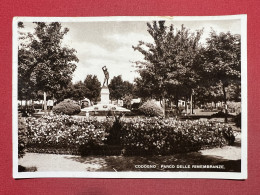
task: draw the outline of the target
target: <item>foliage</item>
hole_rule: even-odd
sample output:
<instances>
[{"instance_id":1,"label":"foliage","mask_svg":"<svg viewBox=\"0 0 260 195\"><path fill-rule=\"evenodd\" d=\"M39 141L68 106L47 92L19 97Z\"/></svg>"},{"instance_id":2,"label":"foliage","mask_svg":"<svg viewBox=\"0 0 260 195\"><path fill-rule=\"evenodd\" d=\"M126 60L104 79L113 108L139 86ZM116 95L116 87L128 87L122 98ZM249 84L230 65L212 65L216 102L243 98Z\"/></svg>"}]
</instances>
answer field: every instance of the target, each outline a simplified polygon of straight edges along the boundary
<instances>
[{"instance_id":1,"label":"foliage","mask_svg":"<svg viewBox=\"0 0 260 195\"><path fill-rule=\"evenodd\" d=\"M227 115L222 111L220 111L211 115L211 118L223 118ZM230 116L229 114L228 116Z\"/></svg>"},{"instance_id":2,"label":"foliage","mask_svg":"<svg viewBox=\"0 0 260 195\"><path fill-rule=\"evenodd\" d=\"M103 144L103 142L106 138L106 129L112 127L112 121L108 120L101 122L97 121L94 117L87 120L82 120L78 119L65 115L57 115L49 116L45 115L40 118L36 119L37 118L30 117L26 119L26 126L28 130L29 134L29 138L28 147L41 148L63 148L81 150L82 153L82 148L87 149L85 148L92 149L88 147L96 147Z\"/></svg>"},{"instance_id":3,"label":"foliage","mask_svg":"<svg viewBox=\"0 0 260 195\"><path fill-rule=\"evenodd\" d=\"M208 86L216 86L216 84L220 84L223 92L223 98L225 105L227 101L227 87L234 83L239 86L241 82L241 40L240 35L234 35L229 32L225 33L222 32L218 34L212 30L210 36L207 40L207 45L200 54L200 56L198 59L200 66L200 73L202 78L203 78L202 82ZM225 120L227 123L227 110L225 110L226 115Z\"/></svg>"},{"instance_id":4,"label":"foliage","mask_svg":"<svg viewBox=\"0 0 260 195\"><path fill-rule=\"evenodd\" d=\"M183 95L186 96L191 94L192 90L196 85L197 80L199 79L195 69L196 68L195 59L200 50L199 42L202 30L192 33L182 25L181 29L174 29L173 25L165 26L165 21L161 21L157 22L155 21L151 24L147 23L149 33L153 39L154 43L146 43L140 40L138 45L132 47L136 50L143 54L145 61L143 62L138 61L136 64L139 69L138 71L141 77L135 80L137 87L136 91L142 97L146 96L147 97L164 100L164 98L175 98L177 103L179 96Z\"/></svg>"},{"instance_id":5,"label":"foliage","mask_svg":"<svg viewBox=\"0 0 260 195\"><path fill-rule=\"evenodd\" d=\"M122 124L120 120L120 119L122 116L122 114L118 115L115 115L115 119L113 123L112 127L107 129L108 136L107 137L106 143L110 145L120 145L120 138L122 135Z\"/></svg>"},{"instance_id":6,"label":"foliage","mask_svg":"<svg viewBox=\"0 0 260 195\"><path fill-rule=\"evenodd\" d=\"M147 101L140 106L139 109L141 112L147 116L163 116L163 110L160 106L156 104L156 102L152 100L149 100Z\"/></svg>"},{"instance_id":7,"label":"foliage","mask_svg":"<svg viewBox=\"0 0 260 195\"><path fill-rule=\"evenodd\" d=\"M112 78L109 85L108 86L110 93L110 98L114 100L117 100L122 99L127 95L131 95L133 92L133 84L127 81L123 81L121 75L120 75Z\"/></svg>"},{"instance_id":8,"label":"foliage","mask_svg":"<svg viewBox=\"0 0 260 195\"><path fill-rule=\"evenodd\" d=\"M52 149L55 153L59 149L71 151L75 150L83 154L89 154L93 151L101 150L107 154L106 144L111 145L117 145L123 147L126 154L162 154L171 154L179 152L184 152L197 151L203 148L212 147L220 147L226 144L232 144L235 139L232 128L225 124L217 123L213 121L178 121L170 119L148 118L136 118L120 120L120 116L115 119L109 118L105 120L97 121L94 117L87 120L78 119L65 115L57 115L49 116L45 115L38 119L30 117L26 118L26 126L28 130L28 148L37 148L37 150Z\"/></svg>"},{"instance_id":9,"label":"foliage","mask_svg":"<svg viewBox=\"0 0 260 195\"><path fill-rule=\"evenodd\" d=\"M184 108L180 107L178 107L170 110L166 110L165 115L166 113L166 117L179 117L182 113L184 110Z\"/></svg>"},{"instance_id":10,"label":"foliage","mask_svg":"<svg viewBox=\"0 0 260 195\"><path fill-rule=\"evenodd\" d=\"M129 94L125 94L123 98L122 98L124 102L124 103L126 106L126 108L131 109L131 104L133 97L133 95Z\"/></svg>"},{"instance_id":11,"label":"foliage","mask_svg":"<svg viewBox=\"0 0 260 195\"><path fill-rule=\"evenodd\" d=\"M21 117L19 117L18 120L18 158L22 158L24 156L27 145L28 139L28 134L27 129L25 123Z\"/></svg>"},{"instance_id":12,"label":"foliage","mask_svg":"<svg viewBox=\"0 0 260 195\"><path fill-rule=\"evenodd\" d=\"M73 84L71 98L72 98L77 101L82 100L83 100L86 94L85 95L86 91L86 87L85 85L82 81L78 81L80 82L75 82L77 83Z\"/></svg>"},{"instance_id":13,"label":"foliage","mask_svg":"<svg viewBox=\"0 0 260 195\"><path fill-rule=\"evenodd\" d=\"M125 149L127 154L172 154L178 152L184 152L197 151L203 148L208 147L220 147L226 144L232 144L235 138L231 127L230 127L225 124L217 123L209 121L202 121L198 120L194 121L182 121L170 120L154 118L149 118L143 119L139 118L129 121L125 122L122 129L122 143Z\"/></svg>"},{"instance_id":14,"label":"foliage","mask_svg":"<svg viewBox=\"0 0 260 195\"><path fill-rule=\"evenodd\" d=\"M240 113L236 115L234 119L236 121L234 121L237 127L241 128L241 113Z\"/></svg>"},{"instance_id":15,"label":"foliage","mask_svg":"<svg viewBox=\"0 0 260 195\"><path fill-rule=\"evenodd\" d=\"M74 101L69 99L65 99L65 100L61 102L55 106L53 108L53 112L57 114L59 114L74 115L80 113L81 110L79 105Z\"/></svg>"},{"instance_id":16,"label":"foliage","mask_svg":"<svg viewBox=\"0 0 260 195\"><path fill-rule=\"evenodd\" d=\"M65 46L62 46L62 40L69 30L68 28L62 28L61 24L57 22L48 23L40 22L35 22L35 30L33 34L29 33L23 37L20 41L19 49L18 54L18 82L19 84L18 89L20 96L19 98L25 99L32 98L27 95L35 93L40 90L53 93L65 86L71 81L73 72L76 68L75 62L79 62L77 56L75 55L76 51Z\"/></svg>"},{"instance_id":17,"label":"foliage","mask_svg":"<svg viewBox=\"0 0 260 195\"><path fill-rule=\"evenodd\" d=\"M85 88L80 88L85 90L84 94L85 96L85 97L94 102L97 102L99 97L100 97L101 85L101 84L98 79L96 75L87 75L84 81Z\"/></svg>"},{"instance_id":18,"label":"foliage","mask_svg":"<svg viewBox=\"0 0 260 195\"><path fill-rule=\"evenodd\" d=\"M233 113L237 114L241 113L241 102L237 102L229 101L228 100L227 105L229 113Z\"/></svg>"},{"instance_id":19,"label":"foliage","mask_svg":"<svg viewBox=\"0 0 260 195\"><path fill-rule=\"evenodd\" d=\"M22 117L26 117L34 113L35 113L35 108L31 105L29 106L20 106L18 107L18 111L21 112L22 116Z\"/></svg>"}]
</instances>

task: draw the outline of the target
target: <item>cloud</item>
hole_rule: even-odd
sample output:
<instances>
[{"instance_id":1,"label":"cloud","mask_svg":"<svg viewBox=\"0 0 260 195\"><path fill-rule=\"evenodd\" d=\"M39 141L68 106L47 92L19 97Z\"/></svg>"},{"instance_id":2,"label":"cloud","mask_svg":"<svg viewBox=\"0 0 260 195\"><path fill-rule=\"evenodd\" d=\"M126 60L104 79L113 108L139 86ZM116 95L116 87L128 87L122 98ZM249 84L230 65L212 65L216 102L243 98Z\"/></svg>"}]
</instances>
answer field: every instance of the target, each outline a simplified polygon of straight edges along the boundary
<instances>
[{"instance_id":1,"label":"cloud","mask_svg":"<svg viewBox=\"0 0 260 195\"><path fill-rule=\"evenodd\" d=\"M145 34L130 32L131 33L124 34L114 33L116 34L107 35L106 37L111 40L119 44L130 45L137 45L139 41L149 42L149 43L153 42L153 40L151 36L147 33L147 35Z\"/></svg>"},{"instance_id":2,"label":"cloud","mask_svg":"<svg viewBox=\"0 0 260 195\"><path fill-rule=\"evenodd\" d=\"M110 50L103 45L91 43L81 42L77 42L71 43L71 46L76 49L79 60L76 71L75 70L73 81L84 80L87 74L96 74L101 82L104 78L102 70L102 66L106 65L109 71L110 75L110 79L115 76L122 75L123 80L133 81L135 77L138 76L136 72L132 62L144 59L143 58L143 55L137 51L134 51L132 47L133 44L137 44L139 40L150 42L150 37L145 35L136 33L120 34L116 34L106 35L105 37L111 44L118 45L115 50Z\"/></svg>"},{"instance_id":3,"label":"cloud","mask_svg":"<svg viewBox=\"0 0 260 195\"><path fill-rule=\"evenodd\" d=\"M106 65L110 74L110 79L118 75L122 75L123 80L133 81L138 75L135 71L131 62L143 60L143 55L139 52L133 50L132 45L136 46L139 41L149 42L150 43L154 41L147 31L146 21L138 22L134 21L130 22L116 22L87 22L63 23L62 25L67 27L71 30L64 36L63 45L67 45L68 47L76 49L79 60L76 71L74 73L73 82L84 80L87 74L92 74L97 75L99 80L102 82L104 78L104 75L102 70L102 66ZM194 32L199 29L204 28L204 33L202 37L202 43L207 38L210 31L210 27L212 27L218 32L225 32L229 30L233 33L240 33L240 21L229 20L227 21L176 21L166 22L167 27L171 23L173 23L175 27L180 28L182 24ZM34 23L25 23L25 29L30 32L33 32Z\"/></svg>"}]
</instances>

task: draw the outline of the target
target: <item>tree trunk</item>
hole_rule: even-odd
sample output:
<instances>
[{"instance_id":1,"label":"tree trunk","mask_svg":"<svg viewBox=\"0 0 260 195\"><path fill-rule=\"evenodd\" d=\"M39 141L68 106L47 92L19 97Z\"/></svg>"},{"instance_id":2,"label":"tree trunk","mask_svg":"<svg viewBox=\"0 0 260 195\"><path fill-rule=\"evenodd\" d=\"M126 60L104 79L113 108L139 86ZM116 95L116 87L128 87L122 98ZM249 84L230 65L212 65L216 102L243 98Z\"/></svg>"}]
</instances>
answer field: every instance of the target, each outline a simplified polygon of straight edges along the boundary
<instances>
[{"instance_id":1,"label":"tree trunk","mask_svg":"<svg viewBox=\"0 0 260 195\"><path fill-rule=\"evenodd\" d=\"M163 111L163 115L165 118L165 98L163 96L162 101L162 105Z\"/></svg>"},{"instance_id":2,"label":"tree trunk","mask_svg":"<svg viewBox=\"0 0 260 195\"><path fill-rule=\"evenodd\" d=\"M187 97L185 95L185 113L188 114L188 110L187 101Z\"/></svg>"},{"instance_id":3,"label":"tree trunk","mask_svg":"<svg viewBox=\"0 0 260 195\"><path fill-rule=\"evenodd\" d=\"M196 109L196 96L194 94L193 99L193 112L194 114L194 109Z\"/></svg>"},{"instance_id":4,"label":"tree trunk","mask_svg":"<svg viewBox=\"0 0 260 195\"><path fill-rule=\"evenodd\" d=\"M178 109L179 108L178 103L178 98L175 99L176 108Z\"/></svg>"},{"instance_id":5,"label":"tree trunk","mask_svg":"<svg viewBox=\"0 0 260 195\"><path fill-rule=\"evenodd\" d=\"M46 92L44 92L44 112L47 112L47 107L46 96Z\"/></svg>"},{"instance_id":6,"label":"tree trunk","mask_svg":"<svg viewBox=\"0 0 260 195\"><path fill-rule=\"evenodd\" d=\"M227 119L228 115L227 104L226 96L226 92L224 84L222 85L223 89L224 99L225 113L225 123L229 122L228 121Z\"/></svg>"},{"instance_id":7,"label":"tree trunk","mask_svg":"<svg viewBox=\"0 0 260 195\"><path fill-rule=\"evenodd\" d=\"M193 112L193 94L191 93L190 106L190 113L192 116Z\"/></svg>"}]
</instances>

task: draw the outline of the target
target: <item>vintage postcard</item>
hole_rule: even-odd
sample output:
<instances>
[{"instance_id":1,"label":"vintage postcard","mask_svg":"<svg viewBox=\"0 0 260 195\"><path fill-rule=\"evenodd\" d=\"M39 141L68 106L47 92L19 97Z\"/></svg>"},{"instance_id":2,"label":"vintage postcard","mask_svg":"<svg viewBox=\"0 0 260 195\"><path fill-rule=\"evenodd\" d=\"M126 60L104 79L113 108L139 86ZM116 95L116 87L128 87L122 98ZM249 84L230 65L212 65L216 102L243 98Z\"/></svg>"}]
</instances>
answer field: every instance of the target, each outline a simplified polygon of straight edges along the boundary
<instances>
[{"instance_id":1,"label":"vintage postcard","mask_svg":"<svg viewBox=\"0 0 260 195\"><path fill-rule=\"evenodd\" d=\"M228 179L247 179L247 15L234 15L232 16L194 16L177 17L173 16L157 17L14 17L13 22L13 114L13 178L21 178L71 177L78 178L205 178Z\"/></svg>"}]
</instances>

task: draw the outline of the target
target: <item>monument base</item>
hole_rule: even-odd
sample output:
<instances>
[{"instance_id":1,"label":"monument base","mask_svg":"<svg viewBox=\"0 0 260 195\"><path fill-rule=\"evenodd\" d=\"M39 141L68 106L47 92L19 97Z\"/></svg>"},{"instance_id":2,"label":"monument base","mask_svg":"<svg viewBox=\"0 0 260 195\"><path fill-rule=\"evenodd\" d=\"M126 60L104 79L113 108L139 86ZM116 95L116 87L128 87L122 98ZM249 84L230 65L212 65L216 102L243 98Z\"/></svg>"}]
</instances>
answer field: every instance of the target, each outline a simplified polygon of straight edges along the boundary
<instances>
[{"instance_id":1,"label":"monument base","mask_svg":"<svg viewBox=\"0 0 260 195\"><path fill-rule=\"evenodd\" d=\"M104 85L101 90L101 102L99 103L104 104L109 104L109 91L108 87L104 87Z\"/></svg>"},{"instance_id":2,"label":"monument base","mask_svg":"<svg viewBox=\"0 0 260 195\"><path fill-rule=\"evenodd\" d=\"M127 109L116 105L111 104L109 98L109 91L108 87L103 86L101 89L101 102L96 105L90 106L92 107L86 107L80 110L82 111L91 112L108 111L112 110L111 111L125 112L129 112L131 111Z\"/></svg>"}]
</instances>

